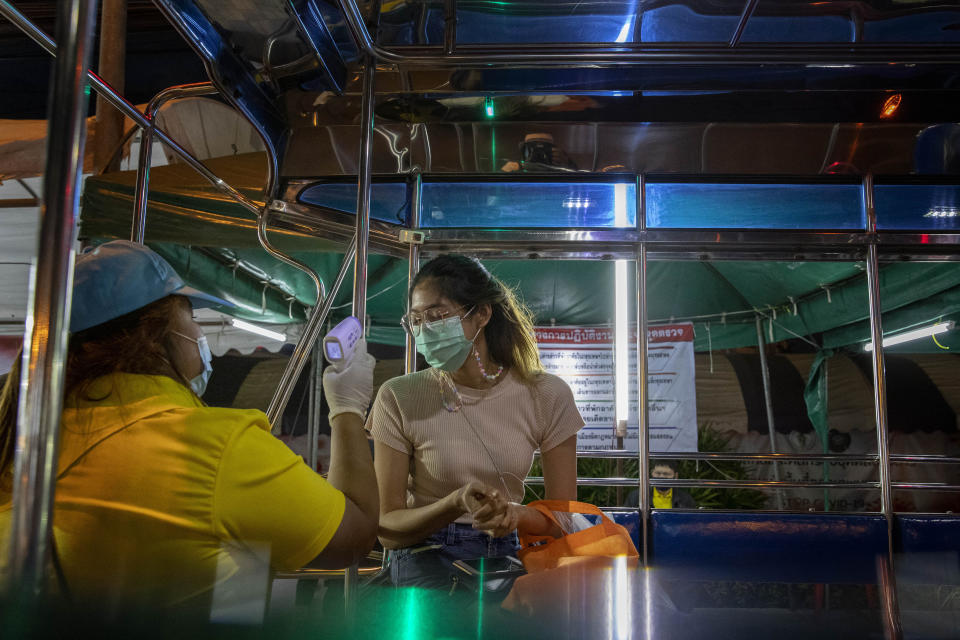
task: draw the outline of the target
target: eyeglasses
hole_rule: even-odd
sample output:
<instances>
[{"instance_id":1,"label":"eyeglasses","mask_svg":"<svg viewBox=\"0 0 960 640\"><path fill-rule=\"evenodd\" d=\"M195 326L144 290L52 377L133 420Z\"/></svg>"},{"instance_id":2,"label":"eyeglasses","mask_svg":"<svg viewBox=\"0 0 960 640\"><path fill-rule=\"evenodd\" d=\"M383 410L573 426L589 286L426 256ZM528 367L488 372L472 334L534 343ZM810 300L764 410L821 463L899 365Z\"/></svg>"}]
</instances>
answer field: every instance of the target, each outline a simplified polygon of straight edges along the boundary
<instances>
[{"instance_id":1,"label":"eyeglasses","mask_svg":"<svg viewBox=\"0 0 960 640\"><path fill-rule=\"evenodd\" d=\"M423 323L430 323L452 319L456 317L451 315L457 311L466 308L464 304L451 310L441 307L432 307L422 312L409 312L401 318L401 324L412 336L419 336ZM463 316L465 318L473 310L472 306L469 311Z\"/></svg>"}]
</instances>

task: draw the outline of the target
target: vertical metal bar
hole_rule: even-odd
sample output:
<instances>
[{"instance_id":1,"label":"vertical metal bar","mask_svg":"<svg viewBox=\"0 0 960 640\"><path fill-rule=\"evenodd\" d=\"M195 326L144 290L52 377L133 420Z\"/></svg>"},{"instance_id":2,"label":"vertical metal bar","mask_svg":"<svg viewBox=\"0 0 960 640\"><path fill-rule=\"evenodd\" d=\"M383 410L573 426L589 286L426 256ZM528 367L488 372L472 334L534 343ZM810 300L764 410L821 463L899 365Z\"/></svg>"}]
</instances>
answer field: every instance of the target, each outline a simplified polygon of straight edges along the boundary
<instances>
[{"instance_id":1,"label":"vertical metal bar","mask_svg":"<svg viewBox=\"0 0 960 640\"><path fill-rule=\"evenodd\" d=\"M365 326L369 223L372 183L371 179L372 169L372 145L374 125L375 81L375 61L367 60L364 70L364 77L361 122L361 143L359 167L356 216L356 256L354 274L353 313Z\"/></svg>"},{"instance_id":2,"label":"vertical metal bar","mask_svg":"<svg viewBox=\"0 0 960 640\"><path fill-rule=\"evenodd\" d=\"M310 382L307 443L308 449L307 461L312 470L317 470L318 456L318 447L321 411L320 412L322 393L322 349L320 341L315 341L312 353Z\"/></svg>"},{"instance_id":3,"label":"vertical metal bar","mask_svg":"<svg viewBox=\"0 0 960 640\"><path fill-rule=\"evenodd\" d=\"M647 247L645 241L641 240L637 261L637 302L638 324L637 347L638 421L638 438L639 482L638 492L641 523L641 541L642 545L641 556L644 566L648 566L649 532L649 524L651 504L649 473L649 433L647 380L648 374L647 351L648 340L647 305Z\"/></svg>"},{"instance_id":4,"label":"vertical metal bar","mask_svg":"<svg viewBox=\"0 0 960 640\"><path fill-rule=\"evenodd\" d=\"M354 267L353 315L366 327L366 293L368 262L368 241L372 180L372 143L374 128L375 80L376 62L372 59L368 58L364 67L364 77L361 120L361 144L359 166L356 218L356 256ZM345 614L351 628L355 620L358 579L358 565L354 564L345 570L344 593Z\"/></svg>"},{"instance_id":5,"label":"vertical metal bar","mask_svg":"<svg viewBox=\"0 0 960 640\"><path fill-rule=\"evenodd\" d=\"M267 411L267 417L275 432L279 427L280 419L299 376L311 351L318 342L322 328L353 259L356 243L352 239L346 250L339 270L334 282L324 298L315 306L308 319L302 335L289 360Z\"/></svg>"},{"instance_id":6,"label":"vertical metal bar","mask_svg":"<svg viewBox=\"0 0 960 640\"><path fill-rule=\"evenodd\" d=\"M444 53L447 55L454 53L456 46L457 29L456 0L444 0Z\"/></svg>"},{"instance_id":7,"label":"vertical metal bar","mask_svg":"<svg viewBox=\"0 0 960 640\"><path fill-rule=\"evenodd\" d=\"M871 337L874 346L872 353L875 417L877 427L878 469L881 493L881 504L887 527L887 560L882 566L881 584L884 598L885 626L888 638L900 638L902 634L893 564L894 520L890 474L889 433L888 424L884 353L882 342L882 312L880 296L879 265L876 231L876 219L872 175L866 175L863 182L863 196L870 242L868 246L867 275Z\"/></svg>"},{"instance_id":8,"label":"vertical metal bar","mask_svg":"<svg viewBox=\"0 0 960 640\"><path fill-rule=\"evenodd\" d=\"M764 399L771 453L777 453L775 434L775 424L769 368L766 353L766 344L763 334L761 317L758 313L755 317L758 347L760 359ZM783 495L781 489L776 489L775 493L780 511L784 509ZM780 481L778 461L773 461L773 467L775 480Z\"/></svg>"},{"instance_id":9,"label":"vertical metal bar","mask_svg":"<svg viewBox=\"0 0 960 640\"><path fill-rule=\"evenodd\" d=\"M422 175L417 171L415 178L411 203L409 226L411 230L418 230L420 225L422 194ZM409 299L409 290L419 270L420 250L420 244L412 241L409 247L408 264L408 294L407 299ZM412 373L416 371L417 354L414 338L409 332L405 332L405 373Z\"/></svg>"},{"instance_id":10,"label":"vertical metal bar","mask_svg":"<svg viewBox=\"0 0 960 640\"><path fill-rule=\"evenodd\" d=\"M96 17L97 0L70 0L59 3L56 32L61 47L53 72L48 109L48 133L43 202L35 261L31 269L29 313L24 341L14 472L13 501L9 565L12 584L21 587L26 596L39 594L44 584L52 525L56 467L63 396L64 371L71 304L76 220L86 133L85 119L88 101L86 76L90 61Z\"/></svg>"},{"instance_id":11,"label":"vertical metal bar","mask_svg":"<svg viewBox=\"0 0 960 640\"><path fill-rule=\"evenodd\" d=\"M150 172L152 159L152 146L155 130L155 120L160 108L170 100L214 94L218 92L211 82L203 82L190 84L173 86L163 90L154 96L148 104L143 114L149 125L141 128L141 136L135 193L134 215L131 231L131 241L140 243L144 243L146 214L148 199Z\"/></svg>"},{"instance_id":12,"label":"vertical metal bar","mask_svg":"<svg viewBox=\"0 0 960 640\"><path fill-rule=\"evenodd\" d=\"M145 114L150 121L150 126L142 129L136 178L134 212L131 228L130 241L143 244L145 235L145 227L152 153L152 145L154 129L154 120L155 112L148 108Z\"/></svg>"},{"instance_id":13,"label":"vertical metal bar","mask_svg":"<svg viewBox=\"0 0 960 640\"><path fill-rule=\"evenodd\" d=\"M647 348L648 344L647 285L647 259L645 201L645 178L642 174L637 177L636 192L637 227L640 234L640 244L636 262L637 304L637 373L638 395L638 459L639 463L638 500L641 523L641 558L644 566L649 566L649 530L650 508L649 449L648 390L647 382L648 374Z\"/></svg>"}]
</instances>

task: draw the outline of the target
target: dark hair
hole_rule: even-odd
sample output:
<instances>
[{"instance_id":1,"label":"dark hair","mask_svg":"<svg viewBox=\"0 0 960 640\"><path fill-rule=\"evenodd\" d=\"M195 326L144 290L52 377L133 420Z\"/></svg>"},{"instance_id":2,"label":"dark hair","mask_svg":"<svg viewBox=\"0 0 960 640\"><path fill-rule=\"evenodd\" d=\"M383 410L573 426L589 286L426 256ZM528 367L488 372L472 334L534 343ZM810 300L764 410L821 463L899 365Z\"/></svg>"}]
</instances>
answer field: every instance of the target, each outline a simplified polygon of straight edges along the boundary
<instances>
[{"instance_id":1,"label":"dark hair","mask_svg":"<svg viewBox=\"0 0 960 640\"><path fill-rule=\"evenodd\" d=\"M475 258L453 254L448 254L437 257L423 265L412 283L408 296L408 307L414 288L426 283L435 288L442 295L457 304L467 306L489 304L492 312L490 320L484 329L484 337L492 359L499 364L512 369L525 381L531 382L543 369L534 335L534 326L532 314L517 298L512 289L494 276Z\"/></svg>"},{"instance_id":2,"label":"dark hair","mask_svg":"<svg viewBox=\"0 0 960 640\"><path fill-rule=\"evenodd\" d=\"M672 460L656 459L655 458L650 460L650 470L657 466L662 466L667 467L675 473L678 471L678 465L676 461Z\"/></svg>"},{"instance_id":3,"label":"dark hair","mask_svg":"<svg viewBox=\"0 0 960 640\"><path fill-rule=\"evenodd\" d=\"M64 390L65 398L75 393L87 395L87 386L99 377L115 372L168 376L190 389L189 381L173 365L169 348L170 333L179 306L191 304L184 296L170 295L128 314L71 335L68 348ZM0 394L0 478L6 473L13 461L20 376L20 356L18 355Z\"/></svg>"}]
</instances>

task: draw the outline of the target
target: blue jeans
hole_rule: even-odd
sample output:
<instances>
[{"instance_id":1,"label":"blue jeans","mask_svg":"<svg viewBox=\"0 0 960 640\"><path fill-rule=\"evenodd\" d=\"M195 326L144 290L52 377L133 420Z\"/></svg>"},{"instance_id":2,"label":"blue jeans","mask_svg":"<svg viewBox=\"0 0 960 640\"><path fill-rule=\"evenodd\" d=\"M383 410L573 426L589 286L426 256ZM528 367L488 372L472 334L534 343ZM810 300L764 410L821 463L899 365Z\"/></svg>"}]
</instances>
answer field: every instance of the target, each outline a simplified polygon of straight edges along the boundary
<instances>
[{"instance_id":1,"label":"blue jeans","mask_svg":"<svg viewBox=\"0 0 960 640\"><path fill-rule=\"evenodd\" d=\"M514 555L520 546L515 532L501 538L493 538L467 524L451 523L416 545L391 552L391 581L395 586L446 589L451 589L455 577L464 574L452 564L454 560Z\"/></svg>"}]
</instances>

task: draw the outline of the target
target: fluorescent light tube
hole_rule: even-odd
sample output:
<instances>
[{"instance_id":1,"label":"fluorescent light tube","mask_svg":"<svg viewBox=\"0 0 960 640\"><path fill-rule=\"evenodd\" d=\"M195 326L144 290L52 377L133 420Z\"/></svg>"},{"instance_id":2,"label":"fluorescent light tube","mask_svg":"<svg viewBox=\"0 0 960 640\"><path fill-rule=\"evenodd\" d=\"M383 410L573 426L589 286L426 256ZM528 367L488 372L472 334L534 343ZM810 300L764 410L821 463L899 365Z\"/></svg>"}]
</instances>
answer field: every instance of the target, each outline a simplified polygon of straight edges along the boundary
<instances>
[{"instance_id":1,"label":"fluorescent light tube","mask_svg":"<svg viewBox=\"0 0 960 640\"><path fill-rule=\"evenodd\" d=\"M231 321L231 325L239 329L263 336L270 339L285 343L287 340L287 336L283 333L269 330L245 321L234 318Z\"/></svg>"},{"instance_id":2,"label":"fluorescent light tube","mask_svg":"<svg viewBox=\"0 0 960 640\"><path fill-rule=\"evenodd\" d=\"M614 353L615 373L614 377L615 395L615 415L617 436L624 436L629 412L629 364L630 358L628 312L630 301L628 297L628 260L616 260L615 265L615 282ZM615 225L619 227L627 225L627 209L628 205L626 184L616 184L615 188L614 209Z\"/></svg>"},{"instance_id":3,"label":"fluorescent light tube","mask_svg":"<svg viewBox=\"0 0 960 640\"><path fill-rule=\"evenodd\" d=\"M954 320L949 322L939 323L900 334L884 337L882 341L882 346L886 347L950 331L954 328ZM868 352L874 350L872 341L864 345L864 351Z\"/></svg>"}]
</instances>

